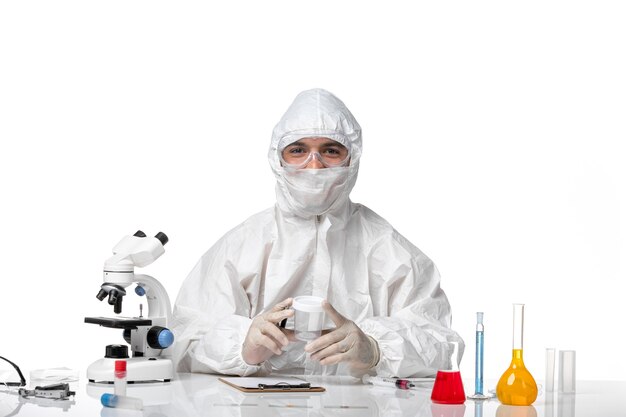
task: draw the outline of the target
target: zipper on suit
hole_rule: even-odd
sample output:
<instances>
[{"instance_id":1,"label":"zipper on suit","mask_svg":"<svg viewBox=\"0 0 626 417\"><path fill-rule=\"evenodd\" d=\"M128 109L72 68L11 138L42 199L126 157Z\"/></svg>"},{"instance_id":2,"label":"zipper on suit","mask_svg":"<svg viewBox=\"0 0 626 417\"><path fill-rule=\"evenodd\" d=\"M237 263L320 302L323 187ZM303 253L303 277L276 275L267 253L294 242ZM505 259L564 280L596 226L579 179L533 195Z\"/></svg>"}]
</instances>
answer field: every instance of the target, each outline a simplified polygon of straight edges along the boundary
<instances>
[{"instance_id":1,"label":"zipper on suit","mask_svg":"<svg viewBox=\"0 0 626 417\"><path fill-rule=\"evenodd\" d=\"M319 238L319 226L321 222L321 215L316 215L315 218L315 251L317 255L318 240Z\"/></svg>"},{"instance_id":2,"label":"zipper on suit","mask_svg":"<svg viewBox=\"0 0 626 417\"><path fill-rule=\"evenodd\" d=\"M318 275L320 270L318 265L320 261L319 257L320 235L320 230L323 214L319 214L315 216L315 256L316 262L315 269L316 275L315 280L319 280L320 278ZM316 281L313 286L313 291L312 295L316 295L316 290L318 286Z\"/></svg>"},{"instance_id":3,"label":"zipper on suit","mask_svg":"<svg viewBox=\"0 0 626 417\"><path fill-rule=\"evenodd\" d=\"M317 362L313 361L306 361L304 367L306 375L314 374L322 372L324 368ZM319 262L318 256L319 234L319 229L322 219L322 215L316 215L314 220L315 228L315 254L316 262ZM314 295L316 291L317 283L313 281L312 295ZM318 271L318 268L316 264L315 270ZM316 279L320 279L317 276Z\"/></svg>"}]
</instances>

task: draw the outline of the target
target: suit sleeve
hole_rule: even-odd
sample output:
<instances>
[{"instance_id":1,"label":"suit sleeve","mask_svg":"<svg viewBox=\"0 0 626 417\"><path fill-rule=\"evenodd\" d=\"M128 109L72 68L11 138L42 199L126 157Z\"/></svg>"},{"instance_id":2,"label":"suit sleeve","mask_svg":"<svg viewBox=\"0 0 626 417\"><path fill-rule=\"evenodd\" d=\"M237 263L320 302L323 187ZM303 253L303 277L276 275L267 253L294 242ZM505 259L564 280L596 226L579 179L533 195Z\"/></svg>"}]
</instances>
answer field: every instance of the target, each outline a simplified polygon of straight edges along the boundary
<instances>
[{"instance_id":1,"label":"suit sleeve","mask_svg":"<svg viewBox=\"0 0 626 417\"><path fill-rule=\"evenodd\" d=\"M191 372L214 373L244 376L259 372L263 366L249 365L241 357L241 348L252 321L250 301L238 278L237 273L226 255L225 244L223 240L216 243L200 260L183 283L174 307L172 328L175 336L174 357L177 372Z\"/></svg>"},{"instance_id":2,"label":"suit sleeve","mask_svg":"<svg viewBox=\"0 0 626 417\"><path fill-rule=\"evenodd\" d=\"M440 276L433 262L420 251L396 232L391 238L383 240L373 247L368 257L369 279L383 283L374 301L374 305L379 306L379 311L374 311L374 316L357 323L362 330L378 342L380 358L374 370L380 376L413 377L433 376L443 363L442 350L442 343L451 342L459 342L459 360L465 347L461 337L451 329L451 309L447 298L440 286Z\"/></svg>"}]
</instances>

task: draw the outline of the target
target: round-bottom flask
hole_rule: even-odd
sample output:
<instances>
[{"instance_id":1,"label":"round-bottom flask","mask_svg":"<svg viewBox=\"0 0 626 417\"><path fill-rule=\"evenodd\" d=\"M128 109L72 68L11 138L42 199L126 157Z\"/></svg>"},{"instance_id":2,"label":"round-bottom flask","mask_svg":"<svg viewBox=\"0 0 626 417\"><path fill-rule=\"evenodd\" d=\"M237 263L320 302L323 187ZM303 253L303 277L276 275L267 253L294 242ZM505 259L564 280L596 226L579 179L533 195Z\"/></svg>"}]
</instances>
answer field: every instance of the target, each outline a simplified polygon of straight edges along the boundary
<instances>
[{"instance_id":1,"label":"round-bottom flask","mask_svg":"<svg viewBox=\"0 0 626 417\"><path fill-rule=\"evenodd\" d=\"M531 373L527 370L523 361L523 328L524 308L524 304L514 304L514 318L513 325L514 329L513 338L513 347L512 360L508 369L502 375L496 387L496 394L500 402L506 405L527 406L531 404L536 400L538 393L537 385Z\"/></svg>"}]
</instances>

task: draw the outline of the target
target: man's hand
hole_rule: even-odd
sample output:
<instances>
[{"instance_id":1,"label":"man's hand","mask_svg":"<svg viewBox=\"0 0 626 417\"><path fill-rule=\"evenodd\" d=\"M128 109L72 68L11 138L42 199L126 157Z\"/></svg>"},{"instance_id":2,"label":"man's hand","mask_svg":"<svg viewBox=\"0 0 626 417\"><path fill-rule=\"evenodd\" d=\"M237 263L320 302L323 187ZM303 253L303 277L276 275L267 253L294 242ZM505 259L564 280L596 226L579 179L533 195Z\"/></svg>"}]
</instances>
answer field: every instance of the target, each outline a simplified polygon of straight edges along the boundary
<instances>
[{"instance_id":1,"label":"man's hand","mask_svg":"<svg viewBox=\"0 0 626 417\"><path fill-rule=\"evenodd\" d=\"M322 307L336 325L335 329L311 342L305 346L304 350L311 354L311 359L319 361L323 365L327 365L336 364L342 362L348 362L350 367L357 370L366 370L375 366L379 360L379 352L377 342L372 338L368 336L352 321L347 319L337 312L329 302L323 301Z\"/></svg>"},{"instance_id":2,"label":"man's hand","mask_svg":"<svg viewBox=\"0 0 626 417\"><path fill-rule=\"evenodd\" d=\"M242 351L242 357L247 364L254 365L260 364L274 355L280 355L284 347L288 345L290 340L294 340L293 335L293 331L284 329L279 327L280 322L285 319L293 316L294 311L288 308L292 305L293 299L289 298L274 306L271 310L259 315L253 319L243 344Z\"/></svg>"}]
</instances>

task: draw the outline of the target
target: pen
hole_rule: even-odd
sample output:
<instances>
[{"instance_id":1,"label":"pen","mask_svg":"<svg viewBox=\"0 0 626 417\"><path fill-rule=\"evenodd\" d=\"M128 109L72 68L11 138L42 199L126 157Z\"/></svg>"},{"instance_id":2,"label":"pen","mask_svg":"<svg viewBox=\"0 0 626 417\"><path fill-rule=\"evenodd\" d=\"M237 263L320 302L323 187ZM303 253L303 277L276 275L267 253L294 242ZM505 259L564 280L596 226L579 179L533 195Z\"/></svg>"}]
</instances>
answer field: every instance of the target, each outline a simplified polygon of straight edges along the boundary
<instances>
[{"instance_id":1,"label":"pen","mask_svg":"<svg viewBox=\"0 0 626 417\"><path fill-rule=\"evenodd\" d=\"M310 383L292 384L285 383L269 384L264 384L260 383L259 385L258 383L258 388L262 390L265 389L278 389L287 390L297 388L310 388Z\"/></svg>"},{"instance_id":2,"label":"pen","mask_svg":"<svg viewBox=\"0 0 626 417\"><path fill-rule=\"evenodd\" d=\"M363 382L378 386L395 387L400 389L407 390L415 387L415 384L410 381L406 379L395 378L379 377L374 377L366 374L363 378Z\"/></svg>"}]
</instances>

